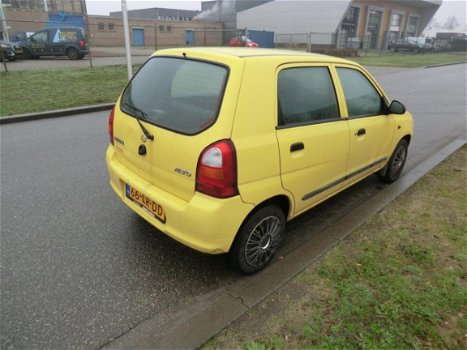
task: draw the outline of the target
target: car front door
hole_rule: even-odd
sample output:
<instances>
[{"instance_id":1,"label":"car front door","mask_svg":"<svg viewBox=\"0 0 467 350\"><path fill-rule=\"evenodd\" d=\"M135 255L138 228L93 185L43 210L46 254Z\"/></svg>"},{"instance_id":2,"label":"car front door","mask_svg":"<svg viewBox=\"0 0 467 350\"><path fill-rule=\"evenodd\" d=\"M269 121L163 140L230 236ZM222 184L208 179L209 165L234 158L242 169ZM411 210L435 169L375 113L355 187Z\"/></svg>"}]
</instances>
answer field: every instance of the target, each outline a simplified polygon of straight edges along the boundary
<instances>
[{"instance_id":1,"label":"car front door","mask_svg":"<svg viewBox=\"0 0 467 350\"><path fill-rule=\"evenodd\" d=\"M364 177L383 165L388 162L388 153L394 134L394 118L386 113L386 104L383 95L371 81L364 71L356 68L343 66L338 66L336 69L342 88L345 99L346 111L346 115L348 118L350 145L349 157L347 167L346 184L354 182Z\"/></svg>"},{"instance_id":2,"label":"car front door","mask_svg":"<svg viewBox=\"0 0 467 350\"><path fill-rule=\"evenodd\" d=\"M282 186L293 194L295 207L294 215L299 213L324 200L342 187L342 182L344 178L349 149L349 133L347 121L341 118L335 90L329 67L325 65L303 66L292 65L284 67L278 72L278 124L276 133L279 144Z\"/></svg>"},{"instance_id":3,"label":"car front door","mask_svg":"<svg viewBox=\"0 0 467 350\"><path fill-rule=\"evenodd\" d=\"M45 31L40 31L31 36L29 39L31 50L32 55L36 55L38 56L43 55L47 55L48 54L47 49L47 47L49 39L49 34L48 30L43 30Z\"/></svg>"}]
</instances>

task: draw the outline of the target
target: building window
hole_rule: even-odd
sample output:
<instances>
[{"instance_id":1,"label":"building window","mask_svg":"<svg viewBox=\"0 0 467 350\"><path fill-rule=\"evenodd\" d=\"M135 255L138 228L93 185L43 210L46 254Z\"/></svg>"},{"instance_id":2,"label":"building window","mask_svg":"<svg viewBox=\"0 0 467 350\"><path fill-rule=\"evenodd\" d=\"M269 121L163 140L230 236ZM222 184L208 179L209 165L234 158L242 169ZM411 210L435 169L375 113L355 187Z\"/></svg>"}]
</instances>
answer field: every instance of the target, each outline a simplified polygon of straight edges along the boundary
<instances>
[{"instance_id":1,"label":"building window","mask_svg":"<svg viewBox=\"0 0 467 350\"><path fill-rule=\"evenodd\" d=\"M109 31L115 31L115 24L113 23L107 23L107 27Z\"/></svg>"},{"instance_id":2,"label":"building window","mask_svg":"<svg viewBox=\"0 0 467 350\"><path fill-rule=\"evenodd\" d=\"M165 32L165 28L164 25L159 25L159 31L161 32Z\"/></svg>"},{"instance_id":3,"label":"building window","mask_svg":"<svg viewBox=\"0 0 467 350\"><path fill-rule=\"evenodd\" d=\"M391 42L397 39L399 39L400 35L403 17L403 15L399 13L393 13L391 17L390 26L389 31L388 42Z\"/></svg>"},{"instance_id":4,"label":"building window","mask_svg":"<svg viewBox=\"0 0 467 350\"><path fill-rule=\"evenodd\" d=\"M53 11L54 12L58 11L57 2L56 0L50 0L49 7L49 11Z\"/></svg>"},{"instance_id":5,"label":"building window","mask_svg":"<svg viewBox=\"0 0 467 350\"><path fill-rule=\"evenodd\" d=\"M407 27L407 36L416 36L418 24L418 17L410 16L409 19Z\"/></svg>"},{"instance_id":6,"label":"building window","mask_svg":"<svg viewBox=\"0 0 467 350\"><path fill-rule=\"evenodd\" d=\"M99 24L98 22L98 30L101 31L105 31L105 23L100 22Z\"/></svg>"},{"instance_id":7,"label":"building window","mask_svg":"<svg viewBox=\"0 0 467 350\"><path fill-rule=\"evenodd\" d=\"M358 24L359 16L360 9L357 7L352 7L348 9L344 18L341 26L341 30L346 32L350 37L355 37L357 33Z\"/></svg>"},{"instance_id":8,"label":"building window","mask_svg":"<svg viewBox=\"0 0 467 350\"><path fill-rule=\"evenodd\" d=\"M398 14L394 13L392 16L391 22L391 26L394 27L400 28L400 27L402 23L402 14Z\"/></svg>"},{"instance_id":9,"label":"building window","mask_svg":"<svg viewBox=\"0 0 467 350\"><path fill-rule=\"evenodd\" d=\"M169 25L167 25L167 31L168 33L172 32L172 27Z\"/></svg>"}]
</instances>

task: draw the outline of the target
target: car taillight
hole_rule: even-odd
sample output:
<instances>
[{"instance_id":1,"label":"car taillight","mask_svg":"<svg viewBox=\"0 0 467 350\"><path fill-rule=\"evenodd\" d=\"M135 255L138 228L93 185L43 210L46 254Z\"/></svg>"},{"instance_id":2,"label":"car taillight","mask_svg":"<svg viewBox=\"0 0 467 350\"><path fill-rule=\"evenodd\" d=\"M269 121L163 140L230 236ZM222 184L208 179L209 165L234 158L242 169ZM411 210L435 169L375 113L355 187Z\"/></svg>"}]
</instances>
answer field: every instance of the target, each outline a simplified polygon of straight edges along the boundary
<instances>
[{"instance_id":1,"label":"car taillight","mask_svg":"<svg viewBox=\"0 0 467 350\"><path fill-rule=\"evenodd\" d=\"M196 191L218 198L226 198L238 195L237 180L237 164L235 147L232 141L228 140L221 140L207 147L201 154L198 161L196 179Z\"/></svg>"},{"instance_id":2,"label":"car taillight","mask_svg":"<svg viewBox=\"0 0 467 350\"><path fill-rule=\"evenodd\" d=\"M110 140L110 142L113 146L114 142L113 128L114 120L114 112L115 106L111 111L109 117L109 123L108 127Z\"/></svg>"},{"instance_id":3,"label":"car taillight","mask_svg":"<svg viewBox=\"0 0 467 350\"><path fill-rule=\"evenodd\" d=\"M86 45L85 41L81 40L79 44L80 47L85 47Z\"/></svg>"}]
</instances>

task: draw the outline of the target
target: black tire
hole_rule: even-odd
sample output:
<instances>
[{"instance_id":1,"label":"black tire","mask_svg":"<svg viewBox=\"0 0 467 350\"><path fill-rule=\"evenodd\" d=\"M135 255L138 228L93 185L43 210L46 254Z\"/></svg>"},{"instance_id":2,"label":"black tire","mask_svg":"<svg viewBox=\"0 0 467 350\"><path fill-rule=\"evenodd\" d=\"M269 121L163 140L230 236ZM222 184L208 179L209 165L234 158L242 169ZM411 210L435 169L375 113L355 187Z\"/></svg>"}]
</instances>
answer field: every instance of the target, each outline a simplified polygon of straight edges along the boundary
<instances>
[{"instance_id":1,"label":"black tire","mask_svg":"<svg viewBox=\"0 0 467 350\"><path fill-rule=\"evenodd\" d=\"M75 47L71 47L67 49L66 53L69 59L74 60L80 59L79 58L80 55L78 49L74 48Z\"/></svg>"},{"instance_id":2,"label":"black tire","mask_svg":"<svg viewBox=\"0 0 467 350\"><path fill-rule=\"evenodd\" d=\"M391 183L395 181L399 178L401 174L407 158L408 144L407 140L403 139L398 143L395 149L385 168L378 174L381 180L387 183Z\"/></svg>"},{"instance_id":3,"label":"black tire","mask_svg":"<svg viewBox=\"0 0 467 350\"><path fill-rule=\"evenodd\" d=\"M31 59L33 57L30 51L26 49L23 48L23 55L24 59Z\"/></svg>"},{"instance_id":4,"label":"black tire","mask_svg":"<svg viewBox=\"0 0 467 350\"><path fill-rule=\"evenodd\" d=\"M240 230L229 253L233 266L245 274L252 274L264 268L272 259L283 238L286 219L283 211L278 207L274 205L270 205L259 209L249 217Z\"/></svg>"}]
</instances>

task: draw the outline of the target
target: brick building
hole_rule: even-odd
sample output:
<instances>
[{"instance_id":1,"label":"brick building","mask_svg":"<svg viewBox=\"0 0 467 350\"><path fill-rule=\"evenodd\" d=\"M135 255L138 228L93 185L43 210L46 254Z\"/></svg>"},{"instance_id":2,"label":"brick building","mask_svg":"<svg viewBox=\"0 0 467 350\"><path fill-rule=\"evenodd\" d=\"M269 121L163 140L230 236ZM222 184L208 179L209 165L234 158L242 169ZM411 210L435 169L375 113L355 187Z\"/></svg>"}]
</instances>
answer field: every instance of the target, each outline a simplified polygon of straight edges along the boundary
<instances>
[{"instance_id":1,"label":"brick building","mask_svg":"<svg viewBox=\"0 0 467 350\"><path fill-rule=\"evenodd\" d=\"M222 46L222 23L200 21L193 18L200 12L172 9L153 8L149 9L128 11L129 15L130 38L132 46L147 46L161 48L166 47L192 45L201 46ZM85 0L49 0L45 3L41 0L2 0L8 30L10 34L20 31L37 31L45 28L56 27L81 27L85 30ZM115 12L108 16L88 15L89 27L89 35L91 46L124 46L123 22L121 12Z\"/></svg>"}]
</instances>

